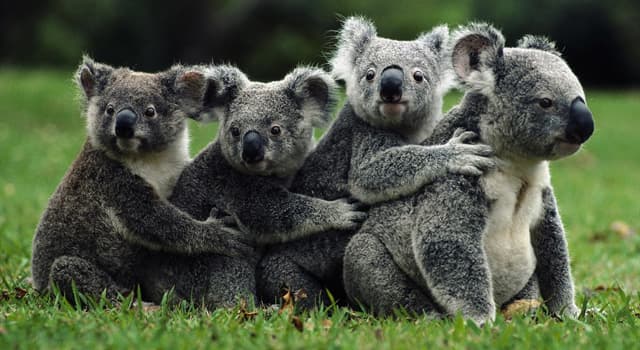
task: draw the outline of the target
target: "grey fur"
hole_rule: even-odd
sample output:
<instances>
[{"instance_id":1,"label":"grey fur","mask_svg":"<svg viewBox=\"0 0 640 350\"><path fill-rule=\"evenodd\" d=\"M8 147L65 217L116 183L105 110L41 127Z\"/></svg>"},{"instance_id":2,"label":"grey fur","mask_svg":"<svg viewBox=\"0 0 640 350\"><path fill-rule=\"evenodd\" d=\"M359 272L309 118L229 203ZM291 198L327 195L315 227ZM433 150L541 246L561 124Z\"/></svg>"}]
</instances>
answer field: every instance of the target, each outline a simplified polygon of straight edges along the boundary
<instances>
[{"instance_id":1,"label":"grey fur","mask_svg":"<svg viewBox=\"0 0 640 350\"><path fill-rule=\"evenodd\" d=\"M345 257L344 279L349 297L385 315L400 305L411 311L440 315L459 313L479 323L494 320L496 308L519 296L534 297L541 294L550 313L577 316L566 240L549 179L548 161L571 155L580 146L563 143L569 121L569 107L576 98L585 99L581 85L564 61L553 53L531 48L503 48L504 40L500 32L487 24L473 24L454 31L449 51L456 75L467 91L460 104L449 111L425 144L442 144L454 132L461 135L459 128L477 133L480 142L489 144L495 151L499 166L478 178L453 173L438 179L413 195L372 208L368 219L349 245ZM544 98L552 99L551 107L544 108L540 102ZM381 291L377 286L395 286Z\"/></svg>"},{"instance_id":2,"label":"grey fur","mask_svg":"<svg viewBox=\"0 0 640 350\"><path fill-rule=\"evenodd\" d=\"M188 132L186 128L186 119L189 106L203 103L203 89L197 87L198 76L178 65L164 72L153 74L135 72L125 68L113 68L85 57L77 72L77 82L83 93L87 123L88 139L51 198L37 228L33 242L32 270L34 286L37 290L47 290L55 283L67 297L71 297L72 281L76 284L80 292L96 297L105 290L109 298L131 290L139 281L137 267L149 251L167 251L179 253L213 252L232 255L245 255L253 249L245 243L240 232L227 226L222 220L197 221L170 204L166 200L181 170L188 162ZM134 138L128 139L115 136L115 120L118 112L128 108L137 115ZM152 107L155 111L154 116L144 116L145 111Z\"/></svg>"},{"instance_id":3,"label":"grey fur","mask_svg":"<svg viewBox=\"0 0 640 350\"><path fill-rule=\"evenodd\" d=\"M293 193L286 190L292 177L301 166L312 146L312 127L326 125L335 99L335 84L328 74L319 69L307 67L297 68L280 81L267 83L251 82L235 67L218 66L206 69L208 77L215 85L231 76L238 76L234 96L219 96L212 107L221 110L218 138L203 150L183 172L170 199L176 206L197 218L206 218L212 210L230 214L239 227L261 245L284 242L332 229L354 229L367 217L356 204L340 199L330 201ZM177 298L201 300L210 307L227 306L234 303L238 297L253 297L255 293L255 265L258 259L258 254L235 258L218 255L203 255L190 258L159 253L149 260L148 286L152 300L159 301L163 293L173 288ZM258 132L265 147L264 160L251 164L243 158L243 135ZM275 126L280 133L271 133Z\"/></svg>"},{"instance_id":4,"label":"grey fur","mask_svg":"<svg viewBox=\"0 0 640 350\"><path fill-rule=\"evenodd\" d=\"M353 16L345 21L332 63L334 76L345 81L348 100L334 123L308 158L294 180L291 190L306 195L332 200L351 195L369 205L410 194L436 178L450 171L476 175L492 165L489 146L481 145L466 145L454 138L448 145L424 146L415 144L429 134L441 115L442 97L449 85L442 54L448 35L447 27L438 27L412 41L399 41L378 37L372 22ZM265 301L272 302L280 296L282 285L294 290L304 289L309 297L298 305L307 308L319 301L328 302L324 289L328 287L336 298L343 296L342 280L342 264L344 249L354 232L328 231L323 234L274 247L268 252L259 265L258 290ZM381 104L379 75L384 69L393 66L403 70L402 104ZM414 72L420 70L423 74L423 81L414 80ZM376 73L370 82L366 77L369 68Z\"/></svg>"}]
</instances>

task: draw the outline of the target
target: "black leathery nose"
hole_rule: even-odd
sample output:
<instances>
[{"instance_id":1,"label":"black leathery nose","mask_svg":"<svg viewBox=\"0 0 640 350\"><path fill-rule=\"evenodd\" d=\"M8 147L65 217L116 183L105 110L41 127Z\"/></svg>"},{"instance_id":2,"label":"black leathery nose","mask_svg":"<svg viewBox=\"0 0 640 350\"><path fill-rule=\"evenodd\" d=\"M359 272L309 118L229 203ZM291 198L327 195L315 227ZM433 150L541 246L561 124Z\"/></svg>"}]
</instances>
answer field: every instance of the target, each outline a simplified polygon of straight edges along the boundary
<instances>
[{"instance_id":1,"label":"black leathery nose","mask_svg":"<svg viewBox=\"0 0 640 350\"><path fill-rule=\"evenodd\" d=\"M124 138L128 139L133 137L135 132L135 124L137 120L137 115L130 109L124 109L116 114L115 132L117 137Z\"/></svg>"},{"instance_id":2,"label":"black leathery nose","mask_svg":"<svg viewBox=\"0 0 640 350\"><path fill-rule=\"evenodd\" d=\"M402 88L404 79L404 75L402 69L396 66L389 66L383 70L381 77L380 84L380 95L383 102L388 103L396 103L400 101L402 97Z\"/></svg>"},{"instance_id":3,"label":"black leathery nose","mask_svg":"<svg viewBox=\"0 0 640 350\"><path fill-rule=\"evenodd\" d=\"M592 114L584 102L583 98L577 97L572 102L569 113L569 122L565 131L567 140L573 143L580 144L588 140L593 133L594 129L594 122Z\"/></svg>"},{"instance_id":4,"label":"black leathery nose","mask_svg":"<svg viewBox=\"0 0 640 350\"><path fill-rule=\"evenodd\" d=\"M258 132L254 131L249 131L244 135L243 140L242 159L248 163L255 163L260 161L264 159L264 144L263 140L261 136Z\"/></svg>"}]
</instances>

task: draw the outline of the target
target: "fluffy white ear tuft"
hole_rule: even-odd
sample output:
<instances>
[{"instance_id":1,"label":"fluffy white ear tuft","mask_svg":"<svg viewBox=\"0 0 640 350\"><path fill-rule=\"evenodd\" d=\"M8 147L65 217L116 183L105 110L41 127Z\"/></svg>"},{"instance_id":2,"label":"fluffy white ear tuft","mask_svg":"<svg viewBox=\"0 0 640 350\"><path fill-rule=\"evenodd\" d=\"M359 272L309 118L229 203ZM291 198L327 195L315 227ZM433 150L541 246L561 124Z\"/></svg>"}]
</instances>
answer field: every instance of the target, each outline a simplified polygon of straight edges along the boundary
<instances>
[{"instance_id":1,"label":"fluffy white ear tuft","mask_svg":"<svg viewBox=\"0 0 640 350\"><path fill-rule=\"evenodd\" d=\"M114 68L105 64L95 62L92 58L84 54L82 63L79 66L75 74L75 78L76 82L81 89L86 100L88 100L99 94L106 85L111 74L114 70Z\"/></svg>"},{"instance_id":2,"label":"fluffy white ear tuft","mask_svg":"<svg viewBox=\"0 0 640 350\"><path fill-rule=\"evenodd\" d=\"M331 112L337 101L336 93L337 87L330 75L321 69L313 67L298 67L284 78L285 85L300 108L303 118L309 121L313 127L324 127L330 122Z\"/></svg>"},{"instance_id":3,"label":"fluffy white ear tuft","mask_svg":"<svg viewBox=\"0 0 640 350\"><path fill-rule=\"evenodd\" d=\"M208 122L217 120L224 116L228 105L238 96L239 92L249 84L249 80L244 73L234 66L222 65L220 66L201 66L191 67L181 74L176 81L176 88L179 93L183 93L187 99L191 99L194 103L190 111L190 115L195 119L202 122Z\"/></svg>"},{"instance_id":4,"label":"fluffy white ear tuft","mask_svg":"<svg viewBox=\"0 0 640 350\"><path fill-rule=\"evenodd\" d=\"M519 48L536 49L546 51L555 55L560 56L562 55L556 48L556 44L548 38L543 36L526 35L518 41L517 45Z\"/></svg>"},{"instance_id":5,"label":"fluffy white ear tuft","mask_svg":"<svg viewBox=\"0 0 640 350\"><path fill-rule=\"evenodd\" d=\"M376 29L372 22L363 17L349 17L344 22L341 30L338 35L338 40L336 50L334 55L330 62L332 69L332 74L336 80L343 80L349 84L349 79L353 71L355 61L358 56L363 53L366 48L371 41L377 34Z\"/></svg>"},{"instance_id":6,"label":"fluffy white ear tuft","mask_svg":"<svg viewBox=\"0 0 640 350\"><path fill-rule=\"evenodd\" d=\"M450 41L448 52L447 56L451 58L451 63L456 80L468 89L488 94L492 91L495 85L495 76L496 68L503 64L503 53L505 40L502 33L489 24L483 23L472 23L466 26L462 26L455 30Z\"/></svg>"}]
</instances>

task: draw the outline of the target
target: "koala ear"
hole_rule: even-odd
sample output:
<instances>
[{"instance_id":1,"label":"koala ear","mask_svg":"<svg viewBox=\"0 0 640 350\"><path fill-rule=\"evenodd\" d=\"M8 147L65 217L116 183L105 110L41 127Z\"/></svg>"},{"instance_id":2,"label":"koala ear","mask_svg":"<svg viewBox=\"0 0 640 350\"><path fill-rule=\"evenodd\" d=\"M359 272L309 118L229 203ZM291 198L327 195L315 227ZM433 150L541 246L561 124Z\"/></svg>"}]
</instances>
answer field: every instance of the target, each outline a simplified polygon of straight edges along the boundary
<instances>
[{"instance_id":1,"label":"koala ear","mask_svg":"<svg viewBox=\"0 0 640 350\"><path fill-rule=\"evenodd\" d=\"M449 36L449 28L445 25L441 25L432 29L431 31L422 34L415 40L425 45L425 47L431 50L437 54L441 54L445 51L445 47L447 43Z\"/></svg>"},{"instance_id":2,"label":"koala ear","mask_svg":"<svg viewBox=\"0 0 640 350\"><path fill-rule=\"evenodd\" d=\"M464 85L472 90L487 93L493 90L495 83L495 73L497 68L502 65L503 59L503 53L505 40L501 32L489 24L483 23L473 23L466 26L461 26L453 33L449 48L449 53L456 79Z\"/></svg>"},{"instance_id":3,"label":"koala ear","mask_svg":"<svg viewBox=\"0 0 640 350\"><path fill-rule=\"evenodd\" d=\"M285 85L288 92L293 98L301 110L304 119L310 121L312 127L324 127L330 122L331 112L337 101L336 94L337 86L329 74L318 68L306 67L298 67L284 78Z\"/></svg>"},{"instance_id":4,"label":"koala ear","mask_svg":"<svg viewBox=\"0 0 640 350\"><path fill-rule=\"evenodd\" d=\"M518 41L517 46L520 48L532 49L536 49L546 51L560 57L562 55L556 48L555 42L554 42L543 36L526 35Z\"/></svg>"},{"instance_id":5,"label":"koala ear","mask_svg":"<svg viewBox=\"0 0 640 350\"><path fill-rule=\"evenodd\" d=\"M247 77L237 68L230 66L194 66L196 67L183 68L179 67L173 68L180 70L175 81L175 89L180 98L181 104L190 117L198 121L208 122L217 120L224 115L225 108L238 94L248 83Z\"/></svg>"},{"instance_id":6,"label":"koala ear","mask_svg":"<svg viewBox=\"0 0 640 350\"><path fill-rule=\"evenodd\" d=\"M98 95L106 85L114 69L114 68L108 65L95 62L95 61L85 54L82 62L78 68L75 75L75 79L78 85L82 90L87 100L94 96Z\"/></svg>"},{"instance_id":7,"label":"koala ear","mask_svg":"<svg viewBox=\"0 0 640 350\"><path fill-rule=\"evenodd\" d=\"M349 17L344 22L342 28L339 33L336 51L330 62L334 77L341 80L347 80L353 69L354 64L357 57L362 54L372 39L376 37L376 29L372 22L362 17Z\"/></svg>"}]
</instances>

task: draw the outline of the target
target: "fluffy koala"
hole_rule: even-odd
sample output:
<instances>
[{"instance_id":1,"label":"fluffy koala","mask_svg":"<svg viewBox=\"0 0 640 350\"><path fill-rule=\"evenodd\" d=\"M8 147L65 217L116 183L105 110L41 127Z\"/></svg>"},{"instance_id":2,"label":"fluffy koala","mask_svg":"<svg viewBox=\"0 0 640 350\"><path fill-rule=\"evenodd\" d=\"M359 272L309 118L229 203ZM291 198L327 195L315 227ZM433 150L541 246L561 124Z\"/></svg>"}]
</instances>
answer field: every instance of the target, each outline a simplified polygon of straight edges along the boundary
<instances>
[{"instance_id":1,"label":"fluffy koala","mask_svg":"<svg viewBox=\"0 0 640 350\"><path fill-rule=\"evenodd\" d=\"M326 200L293 193L286 190L292 177L301 166L313 145L312 128L328 124L331 109L334 104L335 84L328 74L319 69L304 67L295 69L282 80L268 83L251 82L235 67L219 66L208 69L206 74L213 84L225 86L214 98L217 102L210 106L221 113L218 138L204 149L183 172L169 201L198 219L207 218L212 210L228 213L243 231L251 235L260 245L284 242L332 229L355 229L367 215L360 211L357 203L350 203L346 199ZM211 307L228 306L239 296L255 296L255 265L258 259L257 254L234 258L216 254L189 257L160 254L150 261L147 285L154 285L146 290L156 302L161 299L163 293L173 288L177 299L196 299Z\"/></svg>"},{"instance_id":2,"label":"fluffy koala","mask_svg":"<svg viewBox=\"0 0 640 350\"><path fill-rule=\"evenodd\" d=\"M362 18L354 17L346 20L340 33L337 51L331 62L334 76L346 82L347 102L334 123L294 179L291 190L295 192L331 200L351 195L367 204L373 204L411 194L434 179L450 171L476 175L491 165L490 148L484 145L465 145L453 139L448 145L426 146L416 144L430 134L441 115L442 96L448 87L442 58L444 44L448 37L447 27L438 27L412 41L399 41L378 37L372 23ZM311 307L318 301L326 302L325 287L336 297L342 296L342 263L344 250L353 233L333 230L312 237L273 247L259 264L258 290L265 301L274 301L280 294L283 286L293 290L304 289L309 297L298 304L305 308Z\"/></svg>"},{"instance_id":3,"label":"fluffy koala","mask_svg":"<svg viewBox=\"0 0 640 350\"><path fill-rule=\"evenodd\" d=\"M467 139L477 133L479 141L493 147L498 166L478 178L457 174L449 174L426 186L414 195L373 208L370 217L349 244L345 257L344 279L349 297L370 307L378 313L387 314L397 307L438 315L460 313L465 317L481 323L494 319L496 309L513 299L542 297L550 313L577 316L566 239L550 181L548 161L568 156L576 152L593 132L594 123L578 80L547 39L529 36L521 40L518 48L505 48L503 35L488 24L472 24L455 31L447 54L458 80L467 91L460 104L452 109L435 129L429 143L442 143L458 128L472 130L459 136Z\"/></svg>"},{"instance_id":4,"label":"fluffy koala","mask_svg":"<svg viewBox=\"0 0 640 350\"><path fill-rule=\"evenodd\" d=\"M138 282L137 267L147 251L163 251L181 253L216 252L220 254L243 255L253 250L244 241L240 232L227 226L222 220L197 221L166 201L182 169L189 162L186 120L187 115L199 115L199 106L206 104L207 90L201 75L178 66L164 72L153 74L135 72L125 68L115 68L95 62L86 56L77 72L76 79L84 97L88 137L81 151L51 198L37 228L33 242L32 271L34 286L37 290L46 290L54 284L69 298L72 294L72 282L77 286L78 291L96 297L104 291L111 298L131 290Z\"/></svg>"}]
</instances>

